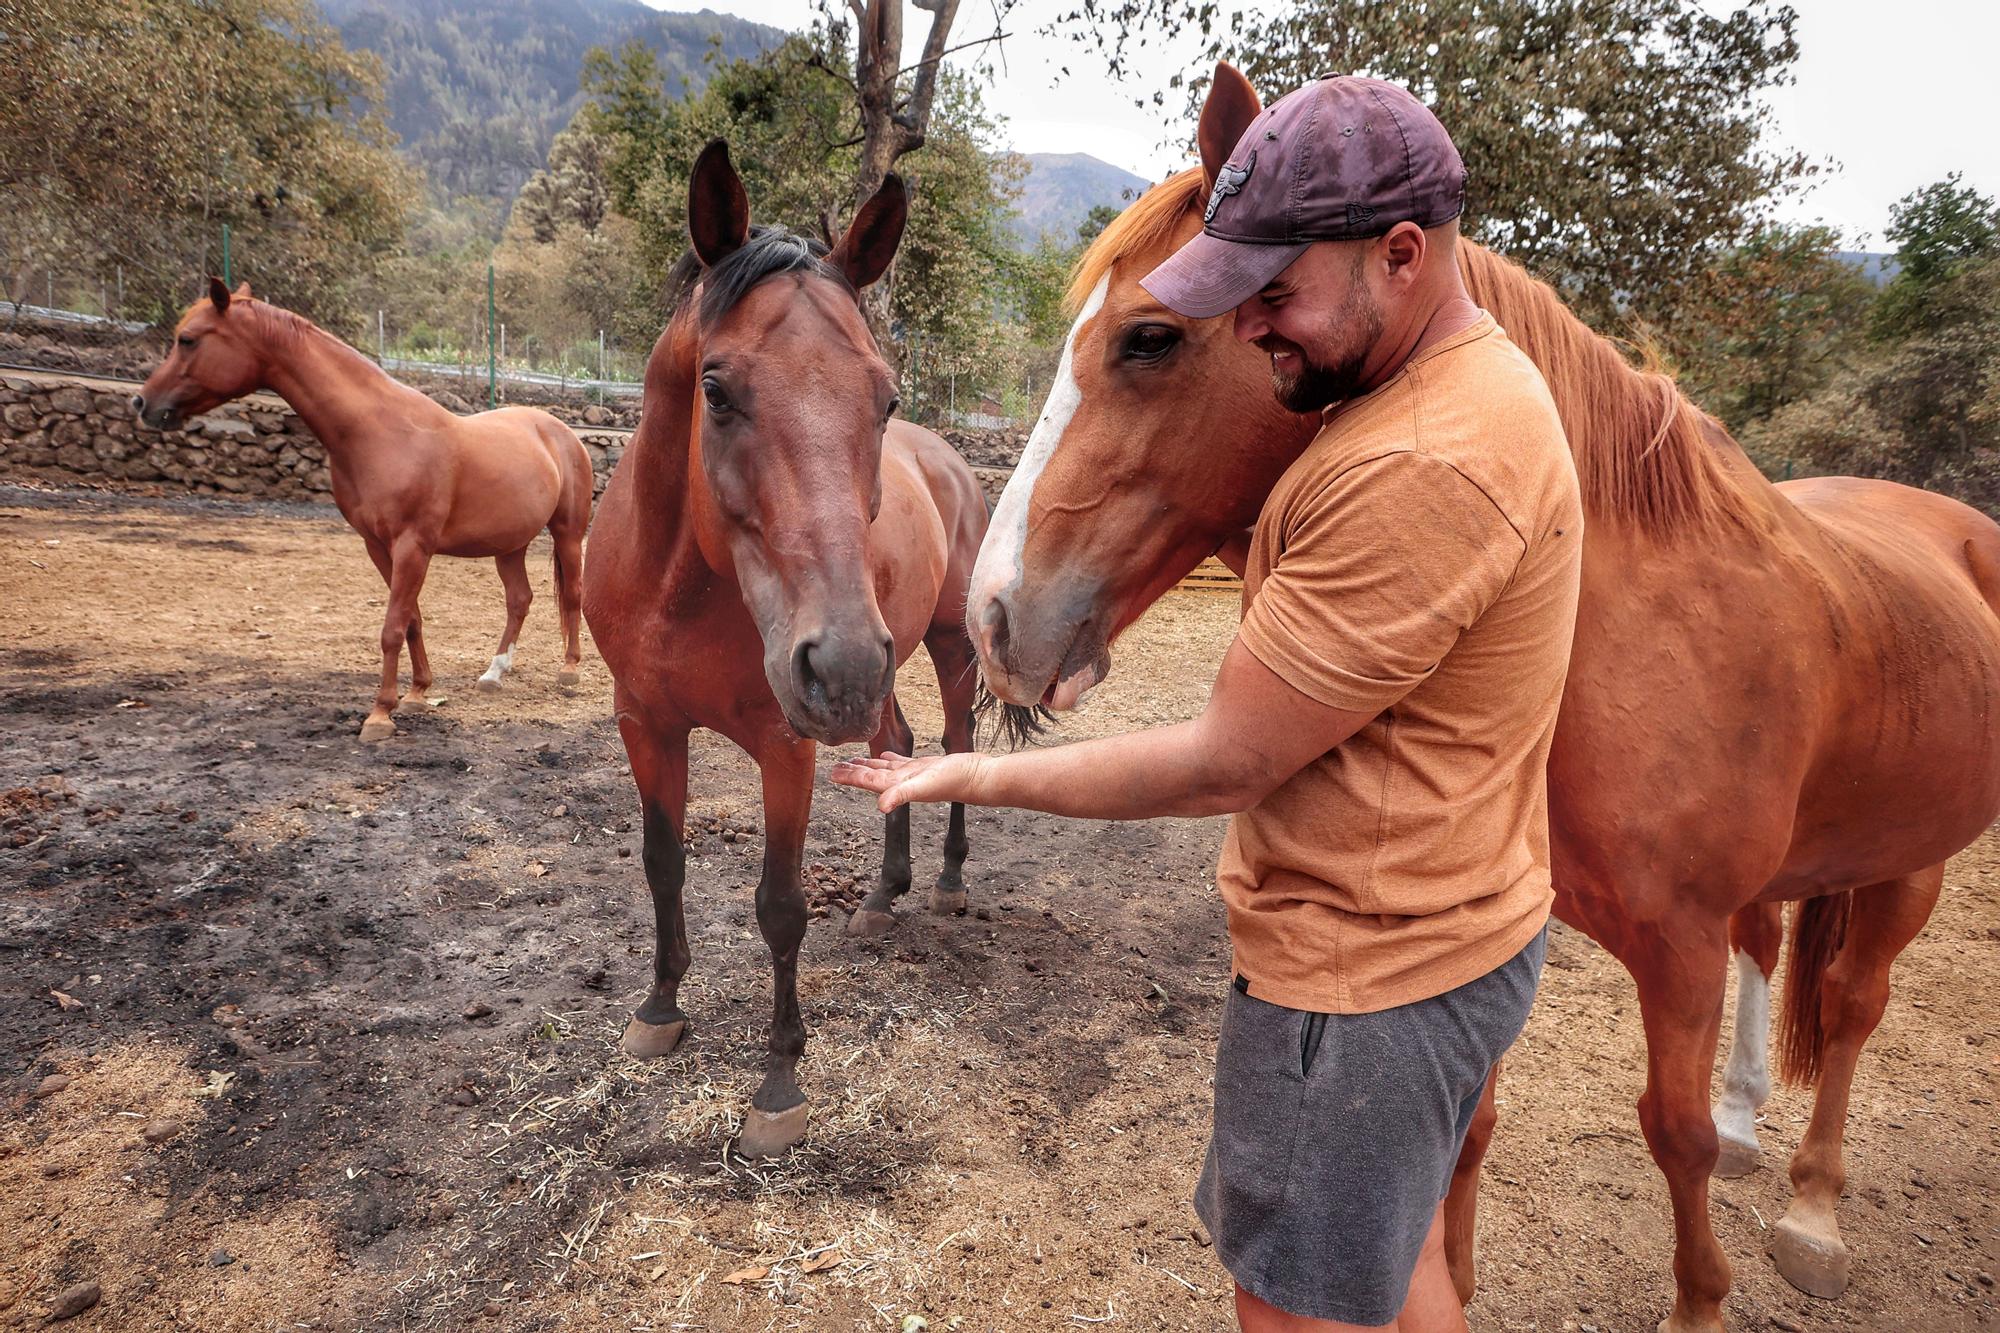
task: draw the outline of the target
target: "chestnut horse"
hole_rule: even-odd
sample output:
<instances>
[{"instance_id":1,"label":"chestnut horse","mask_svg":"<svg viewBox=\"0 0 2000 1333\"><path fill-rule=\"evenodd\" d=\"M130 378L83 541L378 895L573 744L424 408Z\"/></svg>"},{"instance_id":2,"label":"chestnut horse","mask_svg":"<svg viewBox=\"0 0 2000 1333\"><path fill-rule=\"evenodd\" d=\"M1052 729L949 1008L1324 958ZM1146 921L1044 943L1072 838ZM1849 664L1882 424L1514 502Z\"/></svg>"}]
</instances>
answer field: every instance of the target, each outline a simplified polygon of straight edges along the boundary
<instances>
[{"instance_id":1,"label":"chestnut horse","mask_svg":"<svg viewBox=\"0 0 2000 1333\"><path fill-rule=\"evenodd\" d=\"M768 1062L737 1147L747 1157L776 1155L803 1136L807 1110L794 1070L806 1044L795 976L808 916L799 872L815 774L815 742L868 740L871 753L909 753L913 739L893 692L896 667L923 642L940 679L947 750L970 749L976 671L963 623L966 587L986 522L986 504L968 465L936 435L894 418L896 384L861 315L857 294L880 276L894 255L906 217L905 188L892 174L832 250L776 228L750 228L748 200L720 140L699 155L689 185L690 256L682 261L680 300L647 365L642 422L604 494L584 595L586 617L615 681L615 710L642 806L645 872L657 917L654 986L627 1027L622 1044L633 1056L661 1056L676 1047L689 1023L676 998L690 960L683 921L684 845L690 730L703 726L727 737L753 756L762 771L766 848L755 913L775 966ZM882 880L847 925L850 933L875 934L891 925L890 907L911 881L908 809L887 816ZM954 804L932 910L964 911L965 810Z\"/></svg>"},{"instance_id":2,"label":"chestnut horse","mask_svg":"<svg viewBox=\"0 0 2000 1333\"><path fill-rule=\"evenodd\" d=\"M1581 610L1549 771L1557 914L1614 953L1637 982L1649 1055L1639 1121L1673 1198L1677 1300L1663 1330L1720 1331L1731 1272L1708 1221L1708 1178L1718 1159L1717 1124L1707 1103L1732 939L1760 962L1740 964L1739 1039L1720 1112L1743 1151L1755 1152L1754 1103L1764 1095L1762 981L1776 952L1779 903L1799 900L1785 1022L1790 1067L1819 1081L1810 1126L1791 1164L1794 1200L1777 1229L1776 1263L1791 1282L1820 1296L1842 1291L1849 1261L1834 1215L1843 1184L1842 1137L1857 1054L1885 1008L1889 967L1933 910L1945 863L2000 814L2000 526L1957 501L1877 481L1833 478L1770 485L1719 424L1684 399L1668 377L1636 370L1523 270L1465 241L1458 252L1469 290L1542 370L1567 427L1587 511ZM1211 180L1259 106L1241 74L1220 69L1198 132L1203 164L1151 190L1105 230L1082 260L1070 297L1078 314L1045 411L997 509L978 563L968 613L988 684L1004 700L1070 705L1109 669L1109 642L1200 560L1253 523L1269 490L1318 429L1273 404L1267 358L1233 338L1231 319L1185 320L1152 301L1138 281L1199 229ZM1461 1296L1471 1297L1473 1191L1493 1112L1490 1099L1455 1177L1447 1239Z\"/></svg>"},{"instance_id":3,"label":"chestnut horse","mask_svg":"<svg viewBox=\"0 0 2000 1333\"><path fill-rule=\"evenodd\" d=\"M325 448L335 503L360 536L388 588L380 689L359 733L364 742L394 735L393 710L422 705L433 678L425 649L418 601L430 560L437 555L494 558L505 592L507 620L494 657L478 685L493 690L512 664L515 641L533 598L525 567L527 547L545 526L554 540L554 574L566 652L557 683L571 686L579 680L581 546L590 521L594 477L589 457L571 429L545 411L517 406L461 417L389 376L358 351L294 313L252 298L246 282L233 294L211 276L208 297L189 308L177 325L174 347L132 401L143 423L164 430L243 395L266 389L285 399ZM399 658L408 643L412 688L398 703Z\"/></svg>"}]
</instances>

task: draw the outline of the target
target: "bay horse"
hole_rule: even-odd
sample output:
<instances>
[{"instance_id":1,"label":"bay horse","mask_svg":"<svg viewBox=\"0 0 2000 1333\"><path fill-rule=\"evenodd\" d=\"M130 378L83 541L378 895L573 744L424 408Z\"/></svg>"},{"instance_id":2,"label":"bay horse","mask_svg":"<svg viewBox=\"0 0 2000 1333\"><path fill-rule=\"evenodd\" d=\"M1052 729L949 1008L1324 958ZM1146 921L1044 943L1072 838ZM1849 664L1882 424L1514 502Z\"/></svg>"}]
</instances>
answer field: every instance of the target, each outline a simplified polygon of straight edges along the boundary
<instances>
[{"instance_id":1,"label":"bay horse","mask_svg":"<svg viewBox=\"0 0 2000 1333\"><path fill-rule=\"evenodd\" d=\"M677 271L678 303L646 366L642 421L604 493L584 593L585 615L614 680L615 711L642 807L643 864L654 907L657 948L652 989L627 1026L621 1046L637 1058L665 1055L681 1041L688 1023L677 993L690 961L683 916L689 732L697 726L721 733L750 754L762 772L765 850L755 915L774 962L774 1003L766 1068L736 1147L744 1157L776 1156L805 1134L808 1107L795 1073L806 1042L795 978L808 915L799 872L815 774L815 743L867 740L872 754L910 753L913 737L894 694L895 669L923 642L939 677L948 751L971 749L976 672L963 621L967 587L988 511L965 461L936 435L896 418L896 384L862 317L858 295L886 270L901 238L908 204L901 179L891 174L831 249L776 227L752 228L745 190L720 139L701 152L691 172L688 213L693 250ZM911 884L908 809L887 816L882 878L847 924L851 935L887 930L894 902ZM953 804L932 910L964 912L965 809Z\"/></svg>"},{"instance_id":2,"label":"bay horse","mask_svg":"<svg viewBox=\"0 0 2000 1333\"><path fill-rule=\"evenodd\" d=\"M514 406L461 417L392 377L349 345L292 312L253 297L246 282L232 294L219 278L210 277L208 295L182 314L170 353L131 402L143 423L163 431L253 391L268 390L283 398L325 447L335 505L357 532L389 590L380 643L383 661L379 691L359 733L365 743L394 735L393 711L423 705L433 678L424 643L419 597L433 556L493 557L505 591L506 621L495 655L478 683L482 689L498 689L533 597L524 562L532 539L546 527L554 542L554 572L565 651L557 682L568 687L579 682L582 545L590 520L594 478L589 456L571 429L544 410ZM411 666L411 690L398 701L401 653L407 643Z\"/></svg>"},{"instance_id":3,"label":"bay horse","mask_svg":"<svg viewBox=\"0 0 2000 1333\"><path fill-rule=\"evenodd\" d=\"M1571 442L1587 511L1581 610L1548 773L1557 915L1617 956L1637 983L1649 1058L1639 1122L1673 1199L1677 1298L1663 1331L1719 1333L1731 1272L1708 1220L1708 1176L1719 1160L1718 1120L1733 1140L1738 1167L1754 1159L1768 995L1782 902L1798 901L1783 1023L1788 1073L1818 1080L1811 1123L1790 1167L1795 1197L1777 1228L1775 1262L1790 1282L1820 1297L1844 1290L1850 1258L1837 1226L1845 1119L1858 1052L1885 1010L1890 965L1929 917L1946 862L2000 815L2000 526L1954 499L1852 477L1768 483L1719 423L1686 400L1669 377L1636 369L1523 269L1463 240L1457 250L1468 290L1544 372ZM1043 414L997 508L977 565L967 613L989 689L1012 703L1069 707L1108 670L1110 641L1201 559L1236 539L1319 426L1274 404L1266 356L1234 339L1231 319L1186 320L1152 301L1138 281L1197 231L1216 172L1260 107L1247 82L1227 65L1219 69L1197 132L1202 163L1143 194L1085 252L1069 294L1076 318ZM1476 1177L1495 1114L1489 1095L1454 1177L1446 1237L1459 1293L1470 1300ZM1707 1103L1732 941L1741 953L1738 1034L1719 1108Z\"/></svg>"}]
</instances>

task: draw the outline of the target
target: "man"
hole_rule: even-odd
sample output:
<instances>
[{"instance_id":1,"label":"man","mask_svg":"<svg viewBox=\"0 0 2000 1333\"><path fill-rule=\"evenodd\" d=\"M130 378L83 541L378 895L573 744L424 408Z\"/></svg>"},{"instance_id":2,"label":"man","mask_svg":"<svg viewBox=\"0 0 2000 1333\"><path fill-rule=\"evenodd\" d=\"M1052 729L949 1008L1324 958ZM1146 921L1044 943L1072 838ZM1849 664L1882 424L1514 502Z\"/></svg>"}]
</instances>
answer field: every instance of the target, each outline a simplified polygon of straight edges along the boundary
<instances>
[{"instance_id":1,"label":"man","mask_svg":"<svg viewBox=\"0 0 2000 1333\"><path fill-rule=\"evenodd\" d=\"M1235 311L1235 333L1270 353L1275 394L1294 411L1322 410L1324 429L1274 488L1249 543L1243 619L1201 717L1178 725L1017 755L844 761L834 780L879 792L884 811L908 801L961 801L1104 819L1231 813L1218 875L1236 958L1216 1059L1214 1130L1195 1201L1236 1284L1238 1320L1248 1332L1393 1327L1413 1333L1466 1329L1443 1259L1441 1199L1491 1067L1523 1028L1540 972L1551 893L1545 771L1574 626L1583 533L1577 482L1557 412L1536 369L1464 292L1454 254L1466 172L1443 126L1405 91L1370 79L1326 78L1280 100L1253 121L1216 182L1203 232L1141 282L1162 305L1196 319Z\"/></svg>"}]
</instances>

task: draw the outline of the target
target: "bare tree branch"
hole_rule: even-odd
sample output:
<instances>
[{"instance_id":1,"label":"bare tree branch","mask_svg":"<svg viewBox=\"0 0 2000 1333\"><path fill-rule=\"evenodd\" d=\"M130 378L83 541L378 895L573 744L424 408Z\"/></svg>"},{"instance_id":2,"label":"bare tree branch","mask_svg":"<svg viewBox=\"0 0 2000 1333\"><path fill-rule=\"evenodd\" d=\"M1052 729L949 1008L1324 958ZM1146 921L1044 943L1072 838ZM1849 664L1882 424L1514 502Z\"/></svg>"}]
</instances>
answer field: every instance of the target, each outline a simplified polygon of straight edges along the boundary
<instances>
[{"instance_id":1,"label":"bare tree branch","mask_svg":"<svg viewBox=\"0 0 2000 1333\"><path fill-rule=\"evenodd\" d=\"M929 57L899 71L899 78L958 52L1003 40L1016 34L997 31L986 37L965 42L942 51L935 57Z\"/></svg>"}]
</instances>

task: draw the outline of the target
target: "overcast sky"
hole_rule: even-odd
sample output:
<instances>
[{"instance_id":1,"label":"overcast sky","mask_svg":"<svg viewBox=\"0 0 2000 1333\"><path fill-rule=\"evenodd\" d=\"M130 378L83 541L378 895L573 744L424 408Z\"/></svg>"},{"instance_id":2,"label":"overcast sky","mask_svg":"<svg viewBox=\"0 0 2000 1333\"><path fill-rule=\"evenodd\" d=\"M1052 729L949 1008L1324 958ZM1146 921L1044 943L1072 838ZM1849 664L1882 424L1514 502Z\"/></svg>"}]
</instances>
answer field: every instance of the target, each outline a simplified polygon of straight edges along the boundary
<instances>
[{"instance_id":1,"label":"overcast sky","mask_svg":"<svg viewBox=\"0 0 2000 1333\"><path fill-rule=\"evenodd\" d=\"M1770 97L1778 121L1774 145L1840 164L1805 199L1786 209L1793 220L1821 220L1839 228L1850 242L1881 249L1890 203L1956 169L1985 194L2000 194L2000 98L1993 67L2000 36L2000 6L1981 0L1791 0L1799 14L1797 84ZM1191 131L1160 110L1142 110L1133 103L1190 63L1193 44L1138 53L1143 76L1122 87L1109 81L1098 58L1081 45L1033 31L1066 6L1061 0L1022 0L1010 17L1003 69L996 69L989 102L1006 120L1006 141L1020 152L1086 152L1153 180L1191 161ZM786 29L806 26L815 13L809 0L708 0L709 6ZM992 31L991 12L976 0L964 0L955 41ZM909 9L906 57L919 50L929 15ZM1711 10L1727 11L1727 0L1702 0ZM692 6L648 0L658 8L679 9Z\"/></svg>"}]
</instances>

